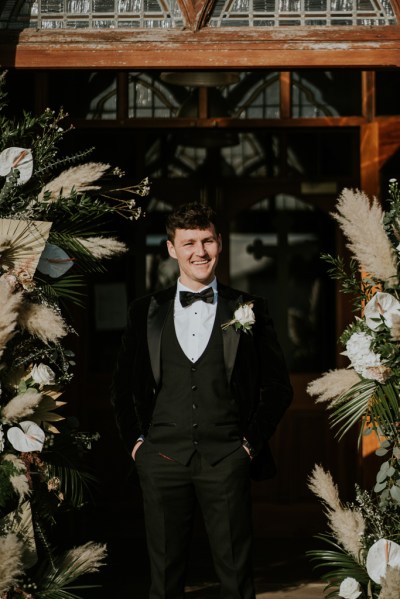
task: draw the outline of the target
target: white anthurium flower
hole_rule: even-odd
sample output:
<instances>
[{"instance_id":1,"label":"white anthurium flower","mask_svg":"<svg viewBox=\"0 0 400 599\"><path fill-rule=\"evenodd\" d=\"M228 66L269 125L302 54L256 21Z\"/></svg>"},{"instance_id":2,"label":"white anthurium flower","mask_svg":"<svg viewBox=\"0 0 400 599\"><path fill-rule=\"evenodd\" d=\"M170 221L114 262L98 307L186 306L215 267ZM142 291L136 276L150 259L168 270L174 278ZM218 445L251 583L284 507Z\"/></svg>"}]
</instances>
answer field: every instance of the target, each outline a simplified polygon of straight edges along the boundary
<instances>
[{"instance_id":1,"label":"white anthurium flower","mask_svg":"<svg viewBox=\"0 0 400 599\"><path fill-rule=\"evenodd\" d=\"M377 377L374 373L373 367L377 367L382 365L380 354L375 354L370 348L373 337L365 332L356 332L351 335L346 344L346 351L342 352L342 354L347 356L351 362L351 365L358 374L367 379L376 379Z\"/></svg>"},{"instance_id":2,"label":"white anthurium flower","mask_svg":"<svg viewBox=\"0 0 400 599\"><path fill-rule=\"evenodd\" d=\"M40 365L34 365L31 371L31 375L34 382L41 386L48 385L54 385L56 381L55 380L55 374L53 370L47 365L43 363L38 364Z\"/></svg>"},{"instance_id":3,"label":"white anthurium flower","mask_svg":"<svg viewBox=\"0 0 400 599\"><path fill-rule=\"evenodd\" d=\"M347 577L341 582L339 592L339 597L342 597L344 599L357 599L362 593L361 587L358 581L351 577Z\"/></svg>"},{"instance_id":4,"label":"white anthurium flower","mask_svg":"<svg viewBox=\"0 0 400 599\"><path fill-rule=\"evenodd\" d=\"M74 262L63 249L54 244L46 243L45 247L40 257L37 268L39 272L46 274L53 278L57 278L63 275L73 266Z\"/></svg>"},{"instance_id":5,"label":"white anthurium flower","mask_svg":"<svg viewBox=\"0 0 400 599\"><path fill-rule=\"evenodd\" d=\"M18 147L8 147L0 153L0 176L8 177L13 169L18 169L19 175L18 184L20 185L25 183L31 178L33 170L33 160L32 151L29 149Z\"/></svg>"},{"instance_id":6,"label":"white anthurium flower","mask_svg":"<svg viewBox=\"0 0 400 599\"><path fill-rule=\"evenodd\" d=\"M8 439L15 450L22 452L41 451L45 440L45 433L37 424L31 421L23 421L19 423L19 427L15 426L10 428L7 432Z\"/></svg>"},{"instance_id":7,"label":"white anthurium flower","mask_svg":"<svg viewBox=\"0 0 400 599\"><path fill-rule=\"evenodd\" d=\"M400 302L391 294L378 291L366 305L364 311L364 315L367 326L372 330L375 331L381 328L383 322L390 328L393 323L393 315L400 316Z\"/></svg>"},{"instance_id":8,"label":"white anthurium flower","mask_svg":"<svg viewBox=\"0 0 400 599\"><path fill-rule=\"evenodd\" d=\"M368 552L366 562L366 567L369 577L378 584L381 584L386 574L387 566L400 569L400 545L392 541L385 539L380 539L372 545Z\"/></svg>"}]
</instances>

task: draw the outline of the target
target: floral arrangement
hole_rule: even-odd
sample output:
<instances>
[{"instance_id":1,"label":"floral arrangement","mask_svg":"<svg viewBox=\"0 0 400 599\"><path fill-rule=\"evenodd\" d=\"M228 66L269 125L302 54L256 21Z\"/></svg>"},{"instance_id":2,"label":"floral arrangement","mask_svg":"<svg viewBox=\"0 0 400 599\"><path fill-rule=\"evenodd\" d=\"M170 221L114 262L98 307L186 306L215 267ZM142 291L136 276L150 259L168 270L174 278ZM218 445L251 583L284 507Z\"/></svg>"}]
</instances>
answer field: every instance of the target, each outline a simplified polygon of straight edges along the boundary
<instances>
[{"instance_id":1,"label":"floral arrangement","mask_svg":"<svg viewBox=\"0 0 400 599\"><path fill-rule=\"evenodd\" d=\"M246 333L252 333L252 327L255 322L255 316L253 310L253 302L248 302L243 304L242 304L235 310L234 314L234 318L225 323L221 325L222 330L226 329L230 326L234 327L237 332L241 330Z\"/></svg>"},{"instance_id":2,"label":"floral arrangement","mask_svg":"<svg viewBox=\"0 0 400 599\"><path fill-rule=\"evenodd\" d=\"M72 419L62 417L63 391L72 378L74 356L64 341L75 332L64 316L64 303L70 301L82 303L82 288L86 273L104 271L102 261L123 254L127 249L122 242L107 234L107 216L115 214L134 220L141 214L133 196L146 196L149 190L147 179L136 186L114 189L109 181L124 174L106 164L85 161L91 151L85 151L69 157L59 157L57 148L65 133L61 124L66 115L48 110L36 118L24 112L21 123L6 116L5 74L0 76L0 465L0 595L2 599L26 598L75 599L73 581L83 574L94 572L105 562L106 548L101 544L90 542L59 555L53 550L49 535L58 510L79 508L85 501L86 491L93 478L84 468L84 457L98 435L80 432Z\"/></svg>"},{"instance_id":3,"label":"floral arrangement","mask_svg":"<svg viewBox=\"0 0 400 599\"><path fill-rule=\"evenodd\" d=\"M388 211L384 211L376 199L371 202L363 192L345 189L338 200L337 211L333 214L347 239L352 258L347 272L343 260L327 255L323 256L330 265L330 275L341 282L342 291L352 295L356 315L354 320L345 330L339 340L350 363L348 368L332 370L310 384L307 391L319 402L326 402L330 413L330 422L337 430L340 438L356 424L359 428L359 440L365 435L376 435L378 448L376 453L382 460L373 490L363 490L356 486L354 503L344 505L340 502L338 490L330 474L317 464L309 479L309 487L324 503L330 532L320 536L328 545L328 549L309 552L312 560L320 567L328 568L324 575L330 595L347 599L398 599L400 590L400 376L400 192L397 180L391 179L389 183Z\"/></svg>"}]
</instances>

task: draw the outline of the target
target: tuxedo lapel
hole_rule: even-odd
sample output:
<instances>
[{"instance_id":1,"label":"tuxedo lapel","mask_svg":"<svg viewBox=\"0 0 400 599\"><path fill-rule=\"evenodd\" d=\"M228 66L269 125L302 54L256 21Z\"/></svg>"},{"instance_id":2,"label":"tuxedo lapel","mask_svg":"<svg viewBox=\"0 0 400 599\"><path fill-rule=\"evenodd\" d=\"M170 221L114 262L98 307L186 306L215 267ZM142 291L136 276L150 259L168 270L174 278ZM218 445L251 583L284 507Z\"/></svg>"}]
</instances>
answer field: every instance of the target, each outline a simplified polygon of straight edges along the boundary
<instances>
[{"instance_id":1,"label":"tuxedo lapel","mask_svg":"<svg viewBox=\"0 0 400 599\"><path fill-rule=\"evenodd\" d=\"M228 382L229 383L231 378L236 357L240 337L240 333L235 330L234 326L230 326L222 330L223 345L224 359ZM229 294L229 288L219 285L218 288L218 315L221 325L233 319L235 310L243 300L242 294L236 297Z\"/></svg>"},{"instance_id":2,"label":"tuxedo lapel","mask_svg":"<svg viewBox=\"0 0 400 599\"><path fill-rule=\"evenodd\" d=\"M163 292L152 296L149 307L147 321L147 335L149 352L152 371L157 386L159 386L161 374L160 370L161 356L161 338L163 329L169 310L172 309L176 291L176 285Z\"/></svg>"}]
</instances>

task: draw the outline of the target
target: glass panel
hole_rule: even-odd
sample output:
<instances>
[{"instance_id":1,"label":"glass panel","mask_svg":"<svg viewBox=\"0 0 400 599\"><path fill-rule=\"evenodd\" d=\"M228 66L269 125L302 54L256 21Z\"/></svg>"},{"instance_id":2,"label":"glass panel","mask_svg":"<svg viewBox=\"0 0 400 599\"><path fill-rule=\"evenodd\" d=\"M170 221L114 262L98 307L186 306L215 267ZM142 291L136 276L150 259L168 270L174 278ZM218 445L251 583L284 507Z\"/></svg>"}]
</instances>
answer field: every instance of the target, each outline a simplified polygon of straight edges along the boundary
<instances>
[{"instance_id":1,"label":"glass panel","mask_svg":"<svg viewBox=\"0 0 400 599\"><path fill-rule=\"evenodd\" d=\"M235 259L230 261L231 285L255 295L267 297L270 311L287 359L291 372L324 370L332 366L334 359L335 337L334 322L331 317L334 299L334 285L327 275L325 266L320 257L321 252L331 252L334 245L334 224L328 215L316 210L313 204L302 200L301 196L295 196L285 193L270 195L248 210L241 212L231 225L230 254Z\"/></svg>"},{"instance_id":2,"label":"glass panel","mask_svg":"<svg viewBox=\"0 0 400 599\"><path fill-rule=\"evenodd\" d=\"M293 179L304 178L308 181L319 181L352 178L355 174L352 169L355 162L358 150L358 141L351 128L343 128L332 131L323 129L302 131L291 130L287 132L285 137L286 151L287 176Z\"/></svg>"},{"instance_id":3,"label":"glass panel","mask_svg":"<svg viewBox=\"0 0 400 599\"><path fill-rule=\"evenodd\" d=\"M178 112L180 105L176 95L183 101L188 95L186 88L177 88L177 86L169 86L159 81L157 74L153 75L144 73L129 73L128 96L128 104L129 102L128 115L129 118L166 118L176 116Z\"/></svg>"},{"instance_id":4,"label":"glass panel","mask_svg":"<svg viewBox=\"0 0 400 599\"><path fill-rule=\"evenodd\" d=\"M217 0L209 23L210 27L234 27L238 25L250 27L255 26L299 26L303 25L314 26L342 25L343 26L367 24L372 26L396 24L394 12L389 0L265 0L221 0Z\"/></svg>"},{"instance_id":5,"label":"glass panel","mask_svg":"<svg viewBox=\"0 0 400 599\"><path fill-rule=\"evenodd\" d=\"M339 70L331 71L309 70L304 70L292 73L292 117L349 116L361 115L361 75L360 71Z\"/></svg>"},{"instance_id":6,"label":"glass panel","mask_svg":"<svg viewBox=\"0 0 400 599\"><path fill-rule=\"evenodd\" d=\"M177 27L182 28L184 23L180 9L176 0L34 0L36 1L27 0L17 3L6 3L2 8L0 5L0 28L22 28L26 27L45 28L109 28L114 27L123 28L142 27L140 28Z\"/></svg>"},{"instance_id":7,"label":"glass panel","mask_svg":"<svg viewBox=\"0 0 400 599\"><path fill-rule=\"evenodd\" d=\"M115 72L106 70L94 72L81 70L71 71L57 71L48 72L49 107L56 110L61 106L73 118L99 119L106 120L117 118L117 95L116 76Z\"/></svg>"},{"instance_id":8,"label":"glass panel","mask_svg":"<svg viewBox=\"0 0 400 599\"><path fill-rule=\"evenodd\" d=\"M376 115L400 115L400 104L399 100L400 86L400 73L396 70L392 70L388 71L376 71Z\"/></svg>"}]
</instances>

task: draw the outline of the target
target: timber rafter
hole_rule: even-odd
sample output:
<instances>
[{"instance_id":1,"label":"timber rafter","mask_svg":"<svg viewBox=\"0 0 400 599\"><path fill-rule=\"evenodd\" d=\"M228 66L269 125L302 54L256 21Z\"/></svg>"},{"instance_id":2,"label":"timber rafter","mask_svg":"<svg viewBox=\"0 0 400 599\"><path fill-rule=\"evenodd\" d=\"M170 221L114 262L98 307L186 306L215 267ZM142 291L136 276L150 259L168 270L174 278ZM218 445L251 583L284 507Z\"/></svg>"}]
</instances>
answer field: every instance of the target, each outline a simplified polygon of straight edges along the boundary
<instances>
[{"instance_id":1,"label":"timber rafter","mask_svg":"<svg viewBox=\"0 0 400 599\"><path fill-rule=\"evenodd\" d=\"M24 29L20 31L0 30L0 65L4 67L31 68L46 68L187 69L238 69L242 70L262 68L284 69L299 68L345 67L366 69L400 67L400 25L375 26L317 27L249 27L219 28L206 26L216 0L178 0L185 24L182 30L170 28L138 29L77 30L63 29L43 30ZM400 0L392 0L392 6L400 24Z\"/></svg>"}]
</instances>

